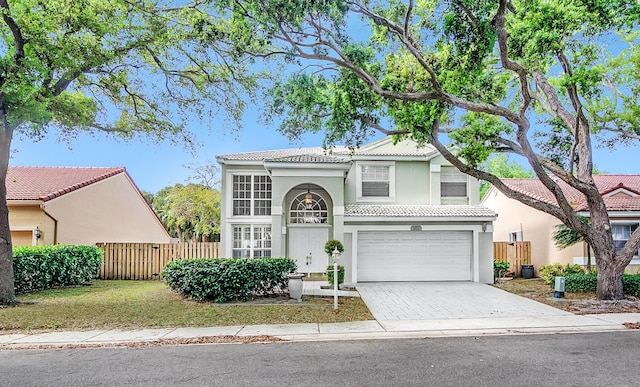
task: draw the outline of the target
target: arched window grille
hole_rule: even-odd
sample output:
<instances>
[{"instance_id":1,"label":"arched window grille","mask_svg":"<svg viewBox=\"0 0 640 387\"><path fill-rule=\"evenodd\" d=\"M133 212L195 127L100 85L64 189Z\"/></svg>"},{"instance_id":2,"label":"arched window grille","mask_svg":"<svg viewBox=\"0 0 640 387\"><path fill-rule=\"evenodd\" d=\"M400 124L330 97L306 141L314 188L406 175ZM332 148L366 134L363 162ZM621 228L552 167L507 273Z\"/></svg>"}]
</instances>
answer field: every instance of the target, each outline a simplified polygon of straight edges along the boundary
<instances>
[{"instance_id":1,"label":"arched window grille","mask_svg":"<svg viewBox=\"0 0 640 387\"><path fill-rule=\"evenodd\" d=\"M328 223L328 213L326 201L318 193L308 191L310 192L303 192L296 196L293 200L290 207L290 223L297 224L324 224Z\"/></svg>"}]
</instances>

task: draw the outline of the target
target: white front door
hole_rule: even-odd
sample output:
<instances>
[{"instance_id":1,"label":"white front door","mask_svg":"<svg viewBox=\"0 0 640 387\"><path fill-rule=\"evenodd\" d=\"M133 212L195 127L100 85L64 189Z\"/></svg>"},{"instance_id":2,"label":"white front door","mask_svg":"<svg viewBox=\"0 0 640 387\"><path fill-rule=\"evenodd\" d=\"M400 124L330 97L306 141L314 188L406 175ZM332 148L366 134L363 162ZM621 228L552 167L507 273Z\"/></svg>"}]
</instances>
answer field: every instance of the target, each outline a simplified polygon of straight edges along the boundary
<instances>
[{"instance_id":1,"label":"white front door","mask_svg":"<svg viewBox=\"0 0 640 387\"><path fill-rule=\"evenodd\" d=\"M326 271L328 264L328 257L324 250L324 246L328 239L329 231L326 227L321 228L311 227L294 227L289 229L288 235L289 257L296 261L299 273L321 273Z\"/></svg>"}]
</instances>

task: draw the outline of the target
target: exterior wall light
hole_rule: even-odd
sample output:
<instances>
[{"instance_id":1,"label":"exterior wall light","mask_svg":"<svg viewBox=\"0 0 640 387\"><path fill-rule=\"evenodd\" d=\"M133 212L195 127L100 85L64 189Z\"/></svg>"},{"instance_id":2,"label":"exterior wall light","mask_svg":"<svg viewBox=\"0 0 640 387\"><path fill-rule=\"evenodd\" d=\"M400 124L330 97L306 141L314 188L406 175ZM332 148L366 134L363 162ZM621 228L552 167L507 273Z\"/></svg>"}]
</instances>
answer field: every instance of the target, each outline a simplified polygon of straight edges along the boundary
<instances>
[{"instance_id":1,"label":"exterior wall light","mask_svg":"<svg viewBox=\"0 0 640 387\"><path fill-rule=\"evenodd\" d=\"M37 225L34 231L34 235L36 239L40 239L41 237L41 233L38 226Z\"/></svg>"}]
</instances>

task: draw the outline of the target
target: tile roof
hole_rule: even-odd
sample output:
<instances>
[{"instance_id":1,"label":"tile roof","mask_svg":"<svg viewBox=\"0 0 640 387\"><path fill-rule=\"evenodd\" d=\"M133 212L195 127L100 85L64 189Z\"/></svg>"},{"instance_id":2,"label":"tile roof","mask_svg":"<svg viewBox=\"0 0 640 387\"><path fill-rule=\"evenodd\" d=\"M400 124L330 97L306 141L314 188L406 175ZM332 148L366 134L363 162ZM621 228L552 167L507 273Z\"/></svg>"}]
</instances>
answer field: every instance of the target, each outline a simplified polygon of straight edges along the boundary
<instances>
[{"instance_id":1,"label":"tile roof","mask_svg":"<svg viewBox=\"0 0 640 387\"><path fill-rule=\"evenodd\" d=\"M282 157L277 158L265 159L265 161L271 162L294 163L344 163L348 164L351 162L348 160L343 158L339 158L331 156L310 154L303 155L299 155Z\"/></svg>"},{"instance_id":2,"label":"tile roof","mask_svg":"<svg viewBox=\"0 0 640 387\"><path fill-rule=\"evenodd\" d=\"M619 189L625 189L633 193L640 192L640 175L607 175L602 174L592 176L601 194L605 195ZM556 204L556 200L551 193L542 183L539 179L535 178L520 179L518 178L506 178L501 180L509 187L517 191L528 195L542 201L552 204ZM578 211L584 211L589 210L585 202L585 198L583 194L571 187L561 180L557 179L558 184L562 190L570 204ZM638 206L636 202L638 198L605 197L605 202L610 211L635 211Z\"/></svg>"},{"instance_id":3,"label":"tile roof","mask_svg":"<svg viewBox=\"0 0 640 387\"><path fill-rule=\"evenodd\" d=\"M216 157L221 160L246 161L258 161L283 159L291 157L310 156L320 156L331 157L336 154L345 155L349 155L349 149L345 147L334 147L329 150L321 147L310 147L306 148L297 148L274 150L270 150L232 154L220 155Z\"/></svg>"},{"instance_id":4,"label":"tile roof","mask_svg":"<svg viewBox=\"0 0 640 387\"><path fill-rule=\"evenodd\" d=\"M353 156L379 156L424 157L436 153L435 147L429 145L420 147L412 143L400 143L392 147L381 147L377 146L382 141L379 141L354 150L343 146L335 146L329 149L320 147L297 148L274 150L270 150L222 155L217 156L218 160L227 161L275 161L290 162L313 163L345 162ZM389 138L384 140L389 143ZM317 156L317 159L311 156Z\"/></svg>"},{"instance_id":5,"label":"tile roof","mask_svg":"<svg viewBox=\"0 0 640 387\"><path fill-rule=\"evenodd\" d=\"M124 167L110 168L66 167L38 167L10 166L8 170L6 178L7 200L38 200L47 201L118 174L127 172Z\"/></svg>"},{"instance_id":6,"label":"tile roof","mask_svg":"<svg viewBox=\"0 0 640 387\"><path fill-rule=\"evenodd\" d=\"M458 205L388 205L384 204L376 205L363 204L361 205L345 205L345 217L351 216L368 217L496 217L496 213L484 206Z\"/></svg>"}]
</instances>

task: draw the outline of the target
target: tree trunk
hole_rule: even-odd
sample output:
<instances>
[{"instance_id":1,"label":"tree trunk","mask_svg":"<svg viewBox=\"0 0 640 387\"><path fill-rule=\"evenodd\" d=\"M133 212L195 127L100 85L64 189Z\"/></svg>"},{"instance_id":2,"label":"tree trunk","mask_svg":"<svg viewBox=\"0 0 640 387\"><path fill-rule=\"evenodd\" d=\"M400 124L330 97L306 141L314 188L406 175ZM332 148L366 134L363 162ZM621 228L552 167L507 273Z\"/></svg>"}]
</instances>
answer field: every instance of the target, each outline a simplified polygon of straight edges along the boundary
<instances>
[{"instance_id":1,"label":"tree trunk","mask_svg":"<svg viewBox=\"0 0 640 387\"><path fill-rule=\"evenodd\" d=\"M14 278L12 254L12 243L9 222L6 192L6 178L8 167L12 136L13 130L8 128L4 115L2 118L4 128L0 128L0 177L2 180L0 184L0 304L5 306L16 303Z\"/></svg>"},{"instance_id":2,"label":"tree trunk","mask_svg":"<svg viewBox=\"0 0 640 387\"><path fill-rule=\"evenodd\" d=\"M622 271L616 268L615 265L601 264L602 259L598 259L596 262L598 267L597 284L597 291L596 295L598 299L605 300L619 300L624 299L624 296L622 280Z\"/></svg>"},{"instance_id":3,"label":"tree trunk","mask_svg":"<svg viewBox=\"0 0 640 387\"><path fill-rule=\"evenodd\" d=\"M596 258L597 276L597 290L596 295L598 299L605 300L619 300L624 299L624 294L623 290L622 277L624 270L631 258L630 256L628 260L616 253L612 245L610 249L604 249L600 246L607 244L594 242L593 245Z\"/></svg>"}]
</instances>

